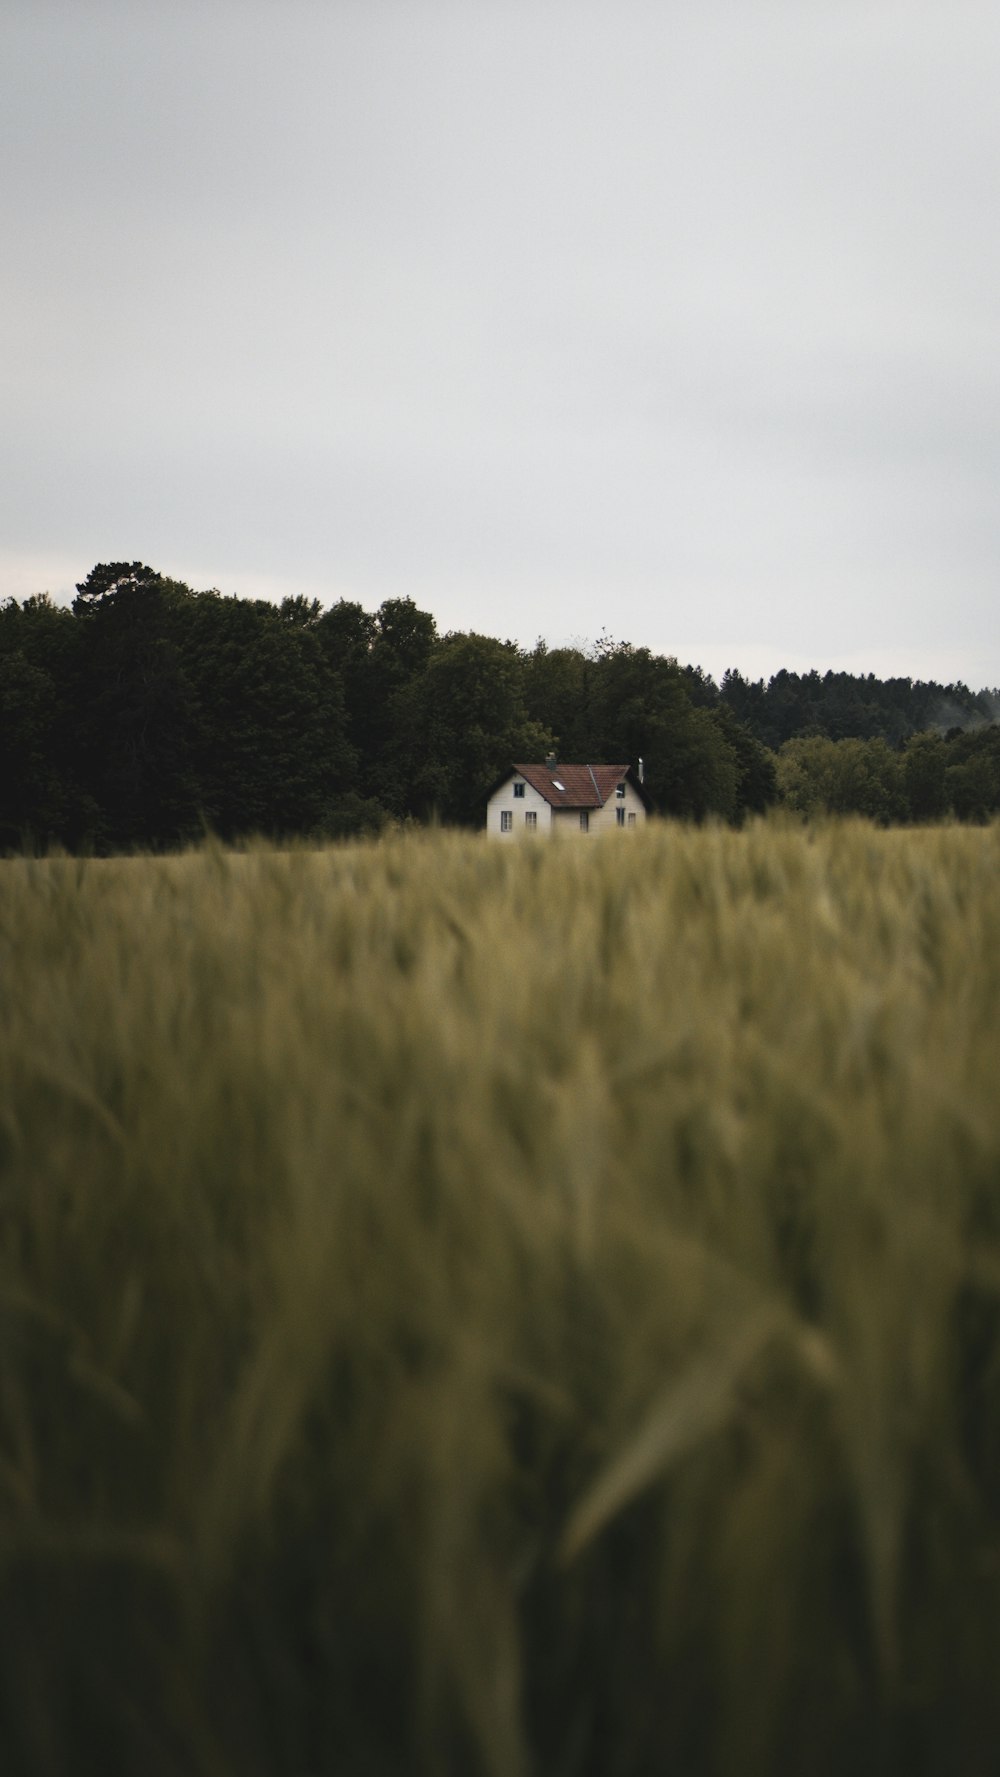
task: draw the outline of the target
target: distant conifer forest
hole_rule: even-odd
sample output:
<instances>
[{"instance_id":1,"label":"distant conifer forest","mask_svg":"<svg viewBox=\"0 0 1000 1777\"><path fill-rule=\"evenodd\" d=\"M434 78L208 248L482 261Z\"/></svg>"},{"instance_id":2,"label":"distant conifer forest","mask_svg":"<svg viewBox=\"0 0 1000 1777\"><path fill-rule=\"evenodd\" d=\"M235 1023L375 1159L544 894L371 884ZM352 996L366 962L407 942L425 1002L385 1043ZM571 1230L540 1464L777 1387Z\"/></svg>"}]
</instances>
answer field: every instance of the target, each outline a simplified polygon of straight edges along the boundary
<instances>
[{"instance_id":1,"label":"distant conifer forest","mask_svg":"<svg viewBox=\"0 0 1000 1777\"><path fill-rule=\"evenodd\" d=\"M717 683L700 668L605 635L591 647L531 648L473 632L438 633L434 617L407 598L386 599L374 614L345 599L327 608L298 596L276 603L195 590L139 562L96 565L66 608L44 595L0 604L0 847L107 851L176 848L204 835L338 838L408 820L474 827L483 821L486 792L509 763L556 754L567 761L643 762L651 810L693 822L712 817L736 824L778 802L803 815L863 814L883 824L953 819L983 823L1000 811L1000 694L956 684L812 671L749 681L734 667Z\"/></svg>"}]
</instances>

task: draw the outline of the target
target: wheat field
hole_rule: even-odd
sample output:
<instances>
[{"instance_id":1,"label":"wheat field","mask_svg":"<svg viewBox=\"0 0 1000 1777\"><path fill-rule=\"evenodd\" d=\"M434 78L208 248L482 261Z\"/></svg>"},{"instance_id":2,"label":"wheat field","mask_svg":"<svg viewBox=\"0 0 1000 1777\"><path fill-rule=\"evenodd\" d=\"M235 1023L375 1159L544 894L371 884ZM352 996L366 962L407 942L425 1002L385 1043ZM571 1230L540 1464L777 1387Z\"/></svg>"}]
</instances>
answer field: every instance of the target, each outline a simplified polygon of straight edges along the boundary
<instances>
[{"instance_id":1,"label":"wheat field","mask_svg":"<svg viewBox=\"0 0 1000 1777\"><path fill-rule=\"evenodd\" d=\"M994 1773L1000 1761L1000 829L805 828L768 821L738 832L654 824L623 841L510 847L441 832L317 850L217 847L156 859L13 858L0 866L0 1767L8 1777L328 1777L720 1777Z\"/></svg>"}]
</instances>

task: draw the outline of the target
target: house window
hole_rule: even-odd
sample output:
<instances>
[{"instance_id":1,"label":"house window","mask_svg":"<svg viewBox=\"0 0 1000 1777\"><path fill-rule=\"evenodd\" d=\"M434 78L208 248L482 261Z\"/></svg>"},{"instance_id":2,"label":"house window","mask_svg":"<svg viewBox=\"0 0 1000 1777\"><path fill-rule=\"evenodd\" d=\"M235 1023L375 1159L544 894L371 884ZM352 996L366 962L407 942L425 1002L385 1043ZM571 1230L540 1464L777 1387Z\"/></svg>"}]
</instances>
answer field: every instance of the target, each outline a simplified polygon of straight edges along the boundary
<instances>
[{"instance_id":1,"label":"house window","mask_svg":"<svg viewBox=\"0 0 1000 1777\"><path fill-rule=\"evenodd\" d=\"M625 785L623 780L616 786L616 798L623 801L625 797Z\"/></svg>"},{"instance_id":2,"label":"house window","mask_svg":"<svg viewBox=\"0 0 1000 1777\"><path fill-rule=\"evenodd\" d=\"M513 824L513 815L511 810L501 810L500 827L501 832L508 832L512 830Z\"/></svg>"},{"instance_id":3,"label":"house window","mask_svg":"<svg viewBox=\"0 0 1000 1777\"><path fill-rule=\"evenodd\" d=\"M625 826L625 819L626 811L624 807L620 807L616 809L617 825L620 827Z\"/></svg>"},{"instance_id":4,"label":"house window","mask_svg":"<svg viewBox=\"0 0 1000 1777\"><path fill-rule=\"evenodd\" d=\"M627 823L629 827L634 827L636 824L636 816L635 812L629 812L628 817L628 821Z\"/></svg>"},{"instance_id":5,"label":"house window","mask_svg":"<svg viewBox=\"0 0 1000 1777\"><path fill-rule=\"evenodd\" d=\"M525 794L525 785L523 781L515 781L513 787L513 794L516 799L523 799Z\"/></svg>"},{"instance_id":6,"label":"house window","mask_svg":"<svg viewBox=\"0 0 1000 1777\"><path fill-rule=\"evenodd\" d=\"M589 810L582 810L580 813L580 828L584 833L589 831Z\"/></svg>"},{"instance_id":7,"label":"house window","mask_svg":"<svg viewBox=\"0 0 1000 1777\"><path fill-rule=\"evenodd\" d=\"M530 830L534 830L537 826L537 812L529 810L525 812L525 827Z\"/></svg>"}]
</instances>

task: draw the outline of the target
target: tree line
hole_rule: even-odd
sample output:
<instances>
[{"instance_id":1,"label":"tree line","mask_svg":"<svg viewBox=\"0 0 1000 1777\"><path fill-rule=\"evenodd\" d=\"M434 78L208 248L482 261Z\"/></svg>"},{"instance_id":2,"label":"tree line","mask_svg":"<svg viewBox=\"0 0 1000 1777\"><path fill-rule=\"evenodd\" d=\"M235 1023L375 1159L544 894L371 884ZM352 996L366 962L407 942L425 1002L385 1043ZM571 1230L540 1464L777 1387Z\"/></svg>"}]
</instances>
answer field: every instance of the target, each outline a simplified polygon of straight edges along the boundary
<instances>
[{"instance_id":1,"label":"tree line","mask_svg":"<svg viewBox=\"0 0 1000 1777\"><path fill-rule=\"evenodd\" d=\"M859 811L883 820L988 817L1000 809L1000 735L995 694L904 679L779 673L766 684L728 671L719 686L697 667L606 636L591 648L532 648L472 632L439 634L433 617L407 598L386 600L374 614L346 599L327 608L298 596L278 604L199 591L136 562L98 564L79 586L71 608L56 606L46 595L0 604L0 847L51 846L102 851L176 846L210 830L229 840L245 835L340 837L408 818L478 826L489 786L512 761L558 753L564 760L645 761L647 793L654 811L698 821L711 815L735 823L781 799L802 813Z\"/></svg>"}]
</instances>

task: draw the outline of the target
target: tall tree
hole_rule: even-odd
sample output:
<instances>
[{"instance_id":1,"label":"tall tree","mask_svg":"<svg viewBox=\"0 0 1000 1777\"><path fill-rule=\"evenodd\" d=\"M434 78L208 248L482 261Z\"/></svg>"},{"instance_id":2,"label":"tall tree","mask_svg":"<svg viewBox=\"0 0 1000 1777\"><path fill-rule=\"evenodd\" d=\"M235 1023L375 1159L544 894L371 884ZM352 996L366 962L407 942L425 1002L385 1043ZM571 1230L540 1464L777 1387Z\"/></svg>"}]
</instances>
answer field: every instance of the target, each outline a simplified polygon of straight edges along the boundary
<instances>
[{"instance_id":1,"label":"tall tree","mask_svg":"<svg viewBox=\"0 0 1000 1777\"><path fill-rule=\"evenodd\" d=\"M281 610L266 602L223 598L216 593L203 593L194 598L182 640L185 669L194 695L198 781L204 818L225 837L254 832L278 836L312 831L321 825L332 801L354 785L355 756L347 740L342 687L319 636L318 621L299 622L300 612Z\"/></svg>"},{"instance_id":2,"label":"tall tree","mask_svg":"<svg viewBox=\"0 0 1000 1777\"><path fill-rule=\"evenodd\" d=\"M479 824L490 784L513 759L541 759L552 745L551 733L528 717L525 704L521 655L514 644L473 633L452 633L438 642L423 672L398 695L393 707L397 735L393 766L409 812L422 815L435 813L448 822Z\"/></svg>"},{"instance_id":3,"label":"tall tree","mask_svg":"<svg viewBox=\"0 0 1000 1777\"><path fill-rule=\"evenodd\" d=\"M560 757L569 762L596 762L597 755L592 750L592 699L595 664L583 651L573 648L549 649L540 641L523 660L523 674L525 705L528 717L553 734Z\"/></svg>"},{"instance_id":4,"label":"tall tree","mask_svg":"<svg viewBox=\"0 0 1000 1777\"><path fill-rule=\"evenodd\" d=\"M913 736L904 749L901 761L902 790L909 817L915 821L936 820L944 817L948 807L948 793L946 781L947 749L943 738L935 732L922 732Z\"/></svg>"},{"instance_id":5,"label":"tall tree","mask_svg":"<svg viewBox=\"0 0 1000 1777\"><path fill-rule=\"evenodd\" d=\"M969 729L951 731L946 740L947 761L945 775L946 796L949 807L960 820L981 823L987 821L1000 812L1000 725L992 721Z\"/></svg>"},{"instance_id":6,"label":"tall tree","mask_svg":"<svg viewBox=\"0 0 1000 1777\"><path fill-rule=\"evenodd\" d=\"M368 658L366 682L367 701L362 723L352 736L361 756L360 785L363 793L396 814L408 813L398 742L400 711L406 707L406 692L428 668L438 640L434 616L419 609L412 599L392 599L383 602L375 616L374 633Z\"/></svg>"},{"instance_id":7,"label":"tall tree","mask_svg":"<svg viewBox=\"0 0 1000 1777\"><path fill-rule=\"evenodd\" d=\"M710 710L692 705L683 674L674 660L625 643L600 645L595 661L592 742L595 757L608 762L633 762L644 757L647 792L655 809L680 817L700 820L712 813L730 820L736 816L741 769L733 751Z\"/></svg>"},{"instance_id":8,"label":"tall tree","mask_svg":"<svg viewBox=\"0 0 1000 1777\"><path fill-rule=\"evenodd\" d=\"M185 585L168 580L141 563L98 565L80 586L73 608L81 625L78 660L80 749L86 785L102 812L98 841L114 846L172 843L197 831L198 791L191 753L193 703L178 641L183 611L194 597Z\"/></svg>"},{"instance_id":9,"label":"tall tree","mask_svg":"<svg viewBox=\"0 0 1000 1777\"><path fill-rule=\"evenodd\" d=\"M903 817L906 811L900 757L880 738L867 741L856 739L834 741L822 735L798 737L783 745L776 764L780 797L789 807L804 814L864 815L883 824Z\"/></svg>"},{"instance_id":10,"label":"tall tree","mask_svg":"<svg viewBox=\"0 0 1000 1777\"><path fill-rule=\"evenodd\" d=\"M81 630L68 609L56 607L45 594L22 602L7 600L0 608L0 797L0 845L59 843L74 847L92 836L99 823L99 811L83 786L80 768L79 677L77 660Z\"/></svg>"},{"instance_id":11,"label":"tall tree","mask_svg":"<svg viewBox=\"0 0 1000 1777\"><path fill-rule=\"evenodd\" d=\"M777 800L776 758L772 752L757 740L746 723L739 721L727 705L721 702L709 713L735 760L738 773L735 796L734 818L740 821L748 814L761 814Z\"/></svg>"}]
</instances>

